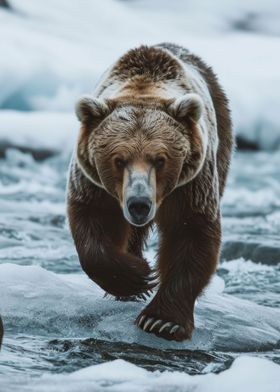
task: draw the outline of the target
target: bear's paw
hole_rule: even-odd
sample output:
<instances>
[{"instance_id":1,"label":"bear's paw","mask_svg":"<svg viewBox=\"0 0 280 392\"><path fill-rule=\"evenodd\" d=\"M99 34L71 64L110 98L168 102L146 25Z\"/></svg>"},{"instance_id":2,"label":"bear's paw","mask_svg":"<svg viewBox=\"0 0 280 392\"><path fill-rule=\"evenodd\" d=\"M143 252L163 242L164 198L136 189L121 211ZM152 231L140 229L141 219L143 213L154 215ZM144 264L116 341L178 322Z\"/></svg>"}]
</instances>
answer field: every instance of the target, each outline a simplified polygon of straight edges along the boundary
<instances>
[{"instance_id":1,"label":"bear's paw","mask_svg":"<svg viewBox=\"0 0 280 392\"><path fill-rule=\"evenodd\" d=\"M137 326L146 332L155 334L157 336L169 340L182 341L191 338L194 327L192 320L186 322L184 326L179 324L174 321L168 320L154 314L147 309L144 309L137 318L135 322Z\"/></svg>"}]
</instances>

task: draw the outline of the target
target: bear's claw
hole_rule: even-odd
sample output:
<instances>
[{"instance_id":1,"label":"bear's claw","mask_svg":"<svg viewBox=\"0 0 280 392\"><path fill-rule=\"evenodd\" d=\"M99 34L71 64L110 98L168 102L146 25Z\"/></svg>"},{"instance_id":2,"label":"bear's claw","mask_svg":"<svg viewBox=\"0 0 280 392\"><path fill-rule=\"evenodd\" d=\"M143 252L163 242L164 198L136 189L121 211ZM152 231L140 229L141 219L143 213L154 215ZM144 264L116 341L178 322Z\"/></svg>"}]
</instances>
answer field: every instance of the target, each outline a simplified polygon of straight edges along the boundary
<instances>
[{"instance_id":1,"label":"bear's claw","mask_svg":"<svg viewBox=\"0 0 280 392\"><path fill-rule=\"evenodd\" d=\"M106 292L105 293L103 297L104 298L109 298L114 299L117 301L129 302L128 301L138 302L142 300L145 301L152 295L153 291L152 289L148 289L148 290L140 294L131 296L113 296L113 295Z\"/></svg>"},{"instance_id":2,"label":"bear's claw","mask_svg":"<svg viewBox=\"0 0 280 392\"><path fill-rule=\"evenodd\" d=\"M145 282L148 286L148 288L152 288L156 287L159 283L159 277L157 273L154 272L145 278L144 279Z\"/></svg>"},{"instance_id":3,"label":"bear's claw","mask_svg":"<svg viewBox=\"0 0 280 392\"><path fill-rule=\"evenodd\" d=\"M155 318L156 317L150 317L142 313L136 320L136 325L144 331L149 333L153 333L160 337L170 340L174 340L181 341L185 339L190 337L185 328L173 322Z\"/></svg>"}]
</instances>

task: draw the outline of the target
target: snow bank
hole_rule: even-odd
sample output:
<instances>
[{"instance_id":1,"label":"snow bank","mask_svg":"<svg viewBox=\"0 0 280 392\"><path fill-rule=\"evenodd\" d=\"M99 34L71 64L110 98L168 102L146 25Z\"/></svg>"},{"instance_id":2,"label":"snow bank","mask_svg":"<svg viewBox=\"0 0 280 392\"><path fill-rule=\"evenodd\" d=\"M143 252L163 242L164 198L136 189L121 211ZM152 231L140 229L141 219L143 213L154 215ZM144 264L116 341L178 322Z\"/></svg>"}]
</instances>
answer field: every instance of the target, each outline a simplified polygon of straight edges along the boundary
<instances>
[{"instance_id":1,"label":"snow bank","mask_svg":"<svg viewBox=\"0 0 280 392\"><path fill-rule=\"evenodd\" d=\"M104 292L84 275L59 275L35 266L22 266L10 264L1 264L0 269L0 311L7 327L11 324L18 333L22 333L33 328L36 334L59 336L63 333L63 338L93 338L108 341L134 343L160 349L169 349L208 350L215 349L229 351L256 351L274 347L278 344L280 331L280 310L274 309L262 306L222 293L223 283L220 278L216 279L197 303L195 313L196 330L191 341L186 341L182 343L170 342L146 333L136 327L133 322L140 310L146 305L142 302L119 302L103 297Z\"/></svg>"},{"instance_id":2,"label":"snow bank","mask_svg":"<svg viewBox=\"0 0 280 392\"><path fill-rule=\"evenodd\" d=\"M69 392L81 391L85 392L90 391L110 391L131 392L160 391L211 392L221 391L226 392L246 391L263 392L278 392L280 380L280 366L267 360L248 356L242 356L237 358L229 369L224 371L219 374L211 374L191 376L185 373L177 372L151 372L123 360L117 360L85 368L72 373L68 375L50 375L41 377L39 380L31 381L26 390L23 385L13 385L13 390L30 391L34 391L39 392L46 391L50 392L54 391Z\"/></svg>"},{"instance_id":3,"label":"snow bank","mask_svg":"<svg viewBox=\"0 0 280 392\"><path fill-rule=\"evenodd\" d=\"M74 102L81 93L91 92L98 78L111 63L128 48L144 43L152 44L164 41L176 42L186 46L201 56L214 67L231 99L236 133L266 149L277 149L280 145L280 123L278 87L280 83L279 27L280 6L278 0L269 0L265 2L249 0L245 2L215 0L208 4L201 0L182 2L174 0L171 7L169 2L165 0L125 2L110 0L104 2L88 0L77 2L51 0L47 3L42 0L11 0L14 12L0 10L0 36L5 37L0 44L0 86L0 107L7 109L26 110L73 111ZM66 135L67 121L52 136L55 149L59 138ZM1 127L0 140L4 138L16 143L17 133L5 132ZM14 130L18 124L15 114L10 112L9 123L15 121ZM38 141L34 131L34 144ZM29 136L33 132L29 131L25 134Z\"/></svg>"},{"instance_id":4,"label":"snow bank","mask_svg":"<svg viewBox=\"0 0 280 392\"><path fill-rule=\"evenodd\" d=\"M79 125L78 121L73 113L61 112L50 112L46 111L26 112L11 110L0 110L0 149L5 150L9 147L13 147L22 148L28 151L44 150L48 150L53 153L58 152L64 152L69 153L73 148Z\"/></svg>"}]
</instances>

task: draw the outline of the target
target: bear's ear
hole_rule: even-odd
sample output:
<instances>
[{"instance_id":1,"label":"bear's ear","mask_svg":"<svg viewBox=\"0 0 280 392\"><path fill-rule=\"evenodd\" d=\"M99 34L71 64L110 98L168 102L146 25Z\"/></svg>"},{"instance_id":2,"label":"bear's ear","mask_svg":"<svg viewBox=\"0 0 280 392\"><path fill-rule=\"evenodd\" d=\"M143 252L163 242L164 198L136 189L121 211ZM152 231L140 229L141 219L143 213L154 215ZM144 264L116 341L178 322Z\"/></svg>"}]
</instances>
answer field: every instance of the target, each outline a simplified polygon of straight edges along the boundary
<instances>
[{"instance_id":1,"label":"bear's ear","mask_svg":"<svg viewBox=\"0 0 280 392\"><path fill-rule=\"evenodd\" d=\"M202 100L198 94L189 93L184 95L181 97L176 99L168 106L167 110L170 115L175 118L178 119L190 118L196 122L200 119L202 113L203 105Z\"/></svg>"},{"instance_id":2,"label":"bear's ear","mask_svg":"<svg viewBox=\"0 0 280 392\"><path fill-rule=\"evenodd\" d=\"M109 107L104 101L94 97L88 96L84 96L80 98L76 104L75 108L76 114L79 120L83 123L91 122L95 119L99 119L100 120L106 117L109 113Z\"/></svg>"}]
</instances>

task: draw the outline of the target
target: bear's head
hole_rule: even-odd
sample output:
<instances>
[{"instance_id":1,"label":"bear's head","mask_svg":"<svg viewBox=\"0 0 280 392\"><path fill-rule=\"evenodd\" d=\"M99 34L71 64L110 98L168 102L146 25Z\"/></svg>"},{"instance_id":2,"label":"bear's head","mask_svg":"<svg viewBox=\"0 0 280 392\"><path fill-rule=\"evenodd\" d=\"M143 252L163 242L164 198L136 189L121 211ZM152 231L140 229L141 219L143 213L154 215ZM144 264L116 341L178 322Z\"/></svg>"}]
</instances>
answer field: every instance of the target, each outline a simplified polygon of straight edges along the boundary
<instances>
[{"instance_id":1,"label":"bear's head","mask_svg":"<svg viewBox=\"0 0 280 392\"><path fill-rule=\"evenodd\" d=\"M78 164L85 175L96 185L103 188L119 201L125 217L132 225L143 226L153 219L160 204L175 188L185 184L195 177L202 167L205 156L206 147L202 132L198 122L202 112L203 105L199 96L195 94L187 94L180 98L151 103L145 102L118 102L118 100L103 100L91 97L84 97L79 100L76 107L77 116L82 123L78 141L77 154Z\"/></svg>"}]
</instances>

